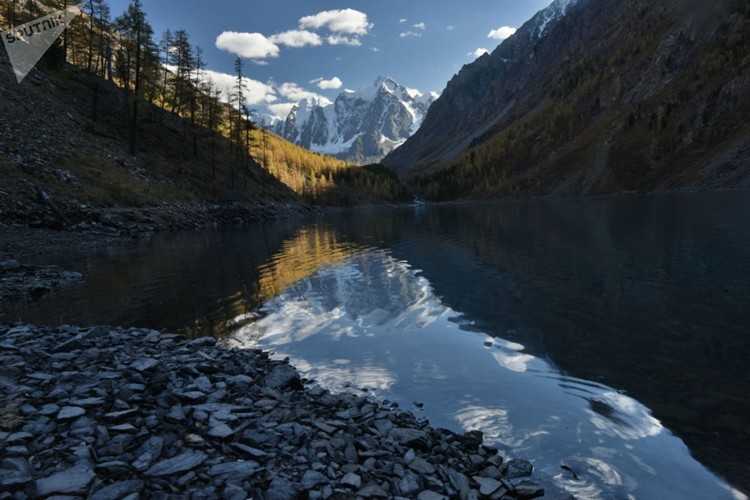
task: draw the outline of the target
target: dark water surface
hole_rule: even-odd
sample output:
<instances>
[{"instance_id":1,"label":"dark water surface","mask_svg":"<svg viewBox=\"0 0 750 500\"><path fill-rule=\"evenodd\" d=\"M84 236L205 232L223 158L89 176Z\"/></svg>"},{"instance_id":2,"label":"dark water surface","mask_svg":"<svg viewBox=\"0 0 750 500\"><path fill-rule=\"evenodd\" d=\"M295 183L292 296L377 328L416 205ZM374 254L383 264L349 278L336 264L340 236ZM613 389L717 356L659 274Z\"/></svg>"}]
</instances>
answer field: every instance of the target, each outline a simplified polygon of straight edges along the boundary
<instances>
[{"instance_id":1,"label":"dark water surface","mask_svg":"<svg viewBox=\"0 0 750 500\"><path fill-rule=\"evenodd\" d=\"M310 221L277 222L244 230L209 231L161 236L145 243L72 260L67 267L86 273L87 281L38 301L6 310L0 320L21 320L43 324L106 324L145 326L221 336L230 346L259 346L291 359L298 368L326 387L364 392L399 403L441 427L484 430L487 439L516 456L528 458L557 485L583 498L743 498L750 489L750 234L750 193L735 192L565 201L471 204L345 212ZM560 464L570 466L580 477L576 481Z\"/></svg>"}]
</instances>

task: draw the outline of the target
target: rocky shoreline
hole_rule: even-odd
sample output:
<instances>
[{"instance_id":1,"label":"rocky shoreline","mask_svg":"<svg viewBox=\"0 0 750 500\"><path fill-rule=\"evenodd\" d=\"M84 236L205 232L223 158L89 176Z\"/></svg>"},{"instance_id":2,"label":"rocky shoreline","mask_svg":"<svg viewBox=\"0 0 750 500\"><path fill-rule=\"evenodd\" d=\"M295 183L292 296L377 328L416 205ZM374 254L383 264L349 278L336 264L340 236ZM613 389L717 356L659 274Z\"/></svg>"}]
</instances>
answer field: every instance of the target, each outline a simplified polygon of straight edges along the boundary
<instances>
[{"instance_id":1,"label":"rocky shoreline","mask_svg":"<svg viewBox=\"0 0 750 500\"><path fill-rule=\"evenodd\" d=\"M271 359L263 351L226 349L211 338L189 340L179 335L140 329L55 327L51 328L20 324L0 326L0 499L51 498L131 499L144 498L213 498L236 499L343 498L496 499L537 498L545 491L530 479L533 465L521 459L504 460L493 447L483 446L481 432L461 434L434 428L410 414L351 394L332 394L301 378L288 363Z\"/></svg>"}]
</instances>

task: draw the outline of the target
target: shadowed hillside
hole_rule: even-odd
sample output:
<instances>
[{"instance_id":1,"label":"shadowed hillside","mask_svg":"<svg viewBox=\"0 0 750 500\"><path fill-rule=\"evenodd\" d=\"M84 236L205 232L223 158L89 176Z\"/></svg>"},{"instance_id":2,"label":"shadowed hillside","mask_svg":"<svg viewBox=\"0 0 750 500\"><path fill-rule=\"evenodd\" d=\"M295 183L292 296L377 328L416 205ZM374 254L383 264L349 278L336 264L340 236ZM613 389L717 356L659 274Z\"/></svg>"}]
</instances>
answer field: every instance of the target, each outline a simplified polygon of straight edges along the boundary
<instances>
[{"instance_id":1,"label":"shadowed hillside","mask_svg":"<svg viewBox=\"0 0 750 500\"><path fill-rule=\"evenodd\" d=\"M384 163L403 172L420 194L433 199L519 195L569 195L690 188L705 189L750 186L750 3L744 0L651 2L644 0L581 0L574 2L555 1L493 52L464 67L450 82L440 99L433 104L421 129L400 148L387 157Z\"/></svg>"}]
</instances>

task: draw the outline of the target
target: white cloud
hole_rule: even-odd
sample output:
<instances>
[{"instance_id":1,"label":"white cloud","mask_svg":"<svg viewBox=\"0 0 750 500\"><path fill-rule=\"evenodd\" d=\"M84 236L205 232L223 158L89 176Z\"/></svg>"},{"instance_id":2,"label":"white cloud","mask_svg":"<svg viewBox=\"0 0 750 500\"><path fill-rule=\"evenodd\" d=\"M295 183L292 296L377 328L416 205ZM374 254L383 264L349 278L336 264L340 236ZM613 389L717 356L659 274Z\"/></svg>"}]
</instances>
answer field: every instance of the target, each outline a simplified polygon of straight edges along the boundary
<instances>
[{"instance_id":1,"label":"white cloud","mask_svg":"<svg viewBox=\"0 0 750 500\"><path fill-rule=\"evenodd\" d=\"M279 56L279 47L274 43L263 35L259 33L245 33L229 31L225 31L218 36L215 43L217 48L233 53L243 58L254 59L274 58Z\"/></svg>"},{"instance_id":2,"label":"white cloud","mask_svg":"<svg viewBox=\"0 0 750 500\"><path fill-rule=\"evenodd\" d=\"M403 18L399 20L399 24L403 24L407 22L407 19Z\"/></svg>"},{"instance_id":3,"label":"white cloud","mask_svg":"<svg viewBox=\"0 0 750 500\"><path fill-rule=\"evenodd\" d=\"M371 51L376 53L381 52L381 51L382 50L377 47L371 47L370 49Z\"/></svg>"},{"instance_id":4,"label":"white cloud","mask_svg":"<svg viewBox=\"0 0 750 500\"><path fill-rule=\"evenodd\" d=\"M292 30L274 35L268 38L272 43L284 45L289 47L298 48L309 46L320 46L323 42L320 36L313 32L305 30Z\"/></svg>"},{"instance_id":5,"label":"white cloud","mask_svg":"<svg viewBox=\"0 0 750 500\"><path fill-rule=\"evenodd\" d=\"M424 22L420 22L420 23L415 24L412 26L413 28L421 30L425 30L426 28L426 26Z\"/></svg>"},{"instance_id":6,"label":"white cloud","mask_svg":"<svg viewBox=\"0 0 750 500\"><path fill-rule=\"evenodd\" d=\"M361 46L361 41L356 37L349 37L341 35L329 35L326 39L330 45L338 45L357 46Z\"/></svg>"},{"instance_id":7,"label":"white cloud","mask_svg":"<svg viewBox=\"0 0 750 500\"><path fill-rule=\"evenodd\" d=\"M487 36L489 38L502 41L508 38L518 30L516 28L508 26L503 26L495 30L491 30Z\"/></svg>"},{"instance_id":8,"label":"white cloud","mask_svg":"<svg viewBox=\"0 0 750 500\"><path fill-rule=\"evenodd\" d=\"M407 31L399 34L399 37L403 38L412 37L419 37L423 36L419 33L411 31Z\"/></svg>"},{"instance_id":9,"label":"white cloud","mask_svg":"<svg viewBox=\"0 0 750 500\"><path fill-rule=\"evenodd\" d=\"M305 99L312 101L316 101L320 106L325 106L333 103L330 100L323 96L305 89L297 84L292 82L287 82L278 87L278 91L280 95L292 101L296 102Z\"/></svg>"},{"instance_id":10,"label":"white cloud","mask_svg":"<svg viewBox=\"0 0 750 500\"><path fill-rule=\"evenodd\" d=\"M343 33L353 35L366 35L373 26L368 20L367 14L353 9L348 8L344 9L324 11L314 15L301 18L299 21L300 28L306 28L319 29L324 27L335 33Z\"/></svg>"},{"instance_id":11,"label":"white cloud","mask_svg":"<svg viewBox=\"0 0 750 500\"><path fill-rule=\"evenodd\" d=\"M413 98L418 98L423 96L423 93L417 89L410 88L406 87L406 90L409 96Z\"/></svg>"},{"instance_id":12,"label":"white cloud","mask_svg":"<svg viewBox=\"0 0 750 500\"><path fill-rule=\"evenodd\" d=\"M244 77L243 82L245 86L244 94L247 105L267 105L273 103L278 100L275 89L271 84L258 81ZM229 96L233 93L236 83L236 76L230 74L218 72L206 69L204 78L211 79L222 92L222 100L227 101Z\"/></svg>"},{"instance_id":13,"label":"white cloud","mask_svg":"<svg viewBox=\"0 0 750 500\"><path fill-rule=\"evenodd\" d=\"M446 27L446 30L451 31L452 31L456 28L452 25L450 25Z\"/></svg>"},{"instance_id":14,"label":"white cloud","mask_svg":"<svg viewBox=\"0 0 750 500\"><path fill-rule=\"evenodd\" d=\"M484 48L477 48L476 50L467 54L469 56L473 56L475 59L480 57L485 54L489 53L488 49Z\"/></svg>"},{"instance_id":15,"label":"white cloud","mask_svg":"<svg viewBox=\"0 0 750 500\"><path fill-rule=\"evenodd\" d=\"M271 104L267 106L267 107L272 117L282 120L286 120L291 110L295 104L293 103L280 103L276 104Z\"/></svg>"},{"instance_id":16,"label":"white cloud","mask_svg":"<svg viewBox=\"0 0 750 500\"><path fill-rule=\"evenodd\" d=\"M327 80L321 77L310 81L311 84L315 84L319 88L324 90L337 89L341 88L344 85L340 78L336 77L330 78L332 79Z\"/></svg>"}]
</instances>

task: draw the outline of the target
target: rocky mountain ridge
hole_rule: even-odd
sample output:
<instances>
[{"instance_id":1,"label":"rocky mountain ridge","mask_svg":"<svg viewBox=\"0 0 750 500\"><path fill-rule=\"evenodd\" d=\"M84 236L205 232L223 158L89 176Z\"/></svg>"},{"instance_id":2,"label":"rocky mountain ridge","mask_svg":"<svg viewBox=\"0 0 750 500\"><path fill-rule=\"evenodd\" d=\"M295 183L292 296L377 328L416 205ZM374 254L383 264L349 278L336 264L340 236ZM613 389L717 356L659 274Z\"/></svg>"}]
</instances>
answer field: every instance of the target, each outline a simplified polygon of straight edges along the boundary
<instances>
[{"instance_id":1,"label":"rocky mountain ridge","mask_svg":"<svg viewBox=\"0 0 750 500\"><path fill-rule=\"evenodd\" d=\"M367 85L358 91L344 90L332 104L312 98L299 101L284 120L268 125L273 131L293 143L316 152L331 155L344 160L360 164L377 162L388 153L399 146L419 128L429 107L436 97L434 94L426 95L403 86L391 78L381 76L371 85Z\"/></svg>"},{"instance_id":2,"label":"rocky mountain ridge","mask_svg":"<svg viewBox=\"0 0 750 500\"><path fill-rule=\"evenodd\" d=\"M680 189L709 189L750 186L750 121L750 3L738 0L723 0L709 4L685 0L671 0L655 4L644 0L558 1L540 12L492 52L464 67L450 82L441 97L430 109L420 130L384 160L385 164L406 174L419 194L434 199L529 195L570 195Z\"/></svg>"}]
</instances>

